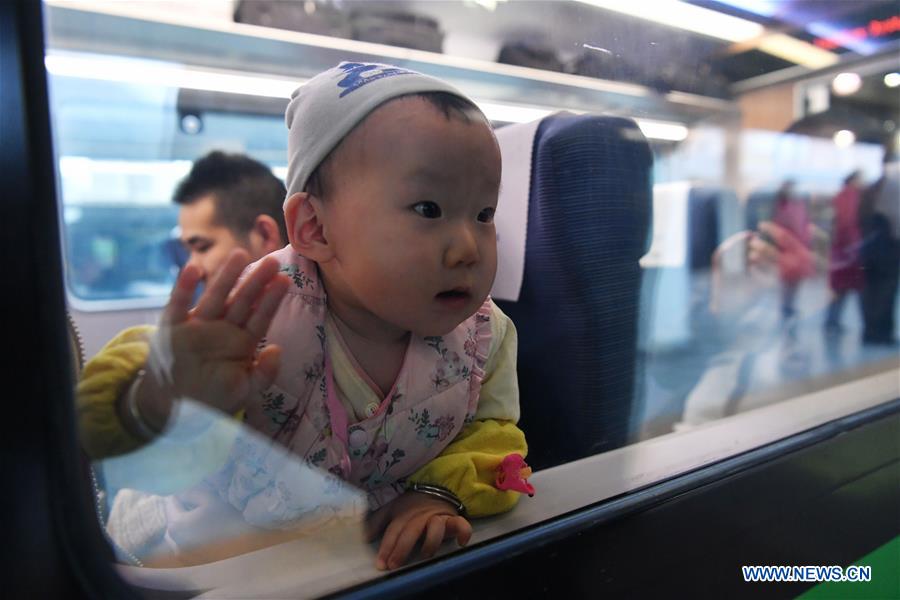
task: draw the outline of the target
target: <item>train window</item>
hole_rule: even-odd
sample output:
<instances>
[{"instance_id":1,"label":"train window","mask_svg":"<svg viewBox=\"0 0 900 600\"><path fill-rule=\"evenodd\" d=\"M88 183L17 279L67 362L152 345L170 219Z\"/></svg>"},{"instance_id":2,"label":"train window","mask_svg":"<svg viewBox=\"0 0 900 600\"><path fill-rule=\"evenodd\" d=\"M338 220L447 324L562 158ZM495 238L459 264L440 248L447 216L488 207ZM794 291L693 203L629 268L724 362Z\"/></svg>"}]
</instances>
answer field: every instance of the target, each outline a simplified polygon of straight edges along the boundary
<instances>
[{"instance_id":1,"label":"train window","mask_svg":"<svg viewBox=\"0 0 900 600\"><path fill-rule=\"evenodd\" d=\"M126 77L160 67L151 61L52 51L47 57L57 148L67 257L67 285L73 304L83 310L92 311L162 305L187 257L177 230L177 208L172 201L173 190L190 169L192 160L210 149L247 151L274 158L276 167L283 163L283 144L270 145L280 131L279 117L219 112L215 106L199 107L195 98L177 88Z\"/></svg>"},{"instance_id":2,"label":"train window","mask_svg":"<svg viewBox=\"0 0 900 600\"><path fill-rule=\"evenodd\" d=\"M894 2L699 2L605 2L247 0L200 3L47 0L47 66L60 191L68 301L88 361L77 392L81 432L101 521L123 578L144 589L233 595L324 594L373 581L394 566L366 536L405 512L404 497L439 502L449 537L468 538L468 526L446 507L498 518L471 521L476 545L702 468L897 398L900 135L900 15ZM442 79L464 92L485 115L499 144L502 170L498 212L478 213L478 226L495 224L499 257L491 304L469 325L490 332L449 344L450 334L412 333L392 367L358 335L338 302L311 290L331 275L281 249L283 284L258 276L270 296L246 296L208 284L194 313L187 309L199 271L183 270L177 306L162 311L190 252L205 253L216 227L256 260L288 241L278 215L250 233L233 233L218 189L214 202L172 202L206 155L244 155L293 187L285 113L293 89L344 60L344 94L413 70ZM295 343L290 322L257 334L223 379L202 374L209 349L183 327L229 313L229 327L254 322L227 312L243 301L259 310L279 298L278 285L299 289L306 305L323 307L309 344ZM447 482L453 461L471 460L465 442L515 422L525 438L491 460L491 495L510 477L522 494L506 491L496 506ZM423 401L450 405L454 380L478 381L481 397L457 415L411 405L396 385L418 359ZM396 253L391 239L367 249L365 266L353 271L364 283L386 255L399 272L419 247ZM489 169L493 154L470 149L436 165L442 171ZM370 157L391 166L425 129L412 127ZM451 223L428 189L402 218ZM335 225L357 247L381 226L376 212L366 228ZM407 319L391 302L365 313L374 320ZM317 172L305 191L325 195L333 166ZM466 285L437 294L448 307L470 300ZM236 278L241 265L193 261ZM303 125L325 138L331 130L312 118ZM297 395L304 391L317 401L301 411ZM369 192L353 175L339 186ZM219 171L224 182L239 167ZM278 339L282 355L266 349ZM403 529L392 524L383 541Z\"/></svg>"}]
</instances>

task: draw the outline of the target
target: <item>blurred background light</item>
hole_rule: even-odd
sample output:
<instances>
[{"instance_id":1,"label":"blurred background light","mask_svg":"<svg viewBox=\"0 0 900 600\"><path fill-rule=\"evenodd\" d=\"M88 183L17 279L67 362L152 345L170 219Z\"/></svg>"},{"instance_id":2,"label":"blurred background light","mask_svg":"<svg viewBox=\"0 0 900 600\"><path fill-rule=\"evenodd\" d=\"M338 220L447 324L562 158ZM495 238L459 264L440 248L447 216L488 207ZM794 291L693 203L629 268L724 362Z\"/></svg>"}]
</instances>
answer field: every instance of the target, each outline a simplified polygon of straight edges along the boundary
<instances>
[{"instance_id":1,"label":"blurred background light","mask_svg":"<svg viewBox=\"0 0 900 600\"><path fill-rule=\"evenodd\" d=\"M856 93L862 87L862 80L859 74L852 72L843 72L834 77L831 86L835 94L842 96L847 96Z\"/></svg>"},{"instance_id":2,"label":"blurred background light","mask_svg":"<svg viewBox=\"0 0 900 600\"><path fill-rule=\"evenodd\" d=\"M833 138L834 143L839 147L844 148L851 146L856 142L856 136L851 130L838 130L834 135Z\"/></svg>"}]
</instances>

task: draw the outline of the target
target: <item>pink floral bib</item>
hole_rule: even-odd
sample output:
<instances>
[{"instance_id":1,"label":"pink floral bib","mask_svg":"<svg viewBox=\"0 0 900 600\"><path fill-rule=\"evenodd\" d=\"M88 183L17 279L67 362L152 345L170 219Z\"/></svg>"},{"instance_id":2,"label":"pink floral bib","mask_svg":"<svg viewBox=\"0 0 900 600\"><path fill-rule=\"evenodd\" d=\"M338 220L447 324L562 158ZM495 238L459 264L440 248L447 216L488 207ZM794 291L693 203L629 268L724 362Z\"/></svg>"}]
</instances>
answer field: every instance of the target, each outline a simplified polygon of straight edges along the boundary
<instances>
[{"instance_id":1,"label":"pink floral bib","mask_svg":"<svg viewBox=\"0 0 900 600\"><path fill-rule=\"evenodd\" d=\"M326 296L320 284L316 264L287 247L274 253L293 283L276 314L261 347L272 342L281 346L281 365L275 382L246 410L245 423L291 451L290 459L246 434L237 440L225 470L215 479L221 494L242 511L250 522L267 527L285 527L322 503L313 494L329 494L329 486L337 491L345 480L367 492L370 508L377 508L402 493L405 479L441 453L475 415L491 340L491 301L489 297L477 312L447 335L436 337L411 337L403 364L393 387L372 416L354 423L337 398L326 350L329 342L325 336ZM299 456L304 463L332 474L314 491L296 463Z\"/></svg>"}]
</instances>

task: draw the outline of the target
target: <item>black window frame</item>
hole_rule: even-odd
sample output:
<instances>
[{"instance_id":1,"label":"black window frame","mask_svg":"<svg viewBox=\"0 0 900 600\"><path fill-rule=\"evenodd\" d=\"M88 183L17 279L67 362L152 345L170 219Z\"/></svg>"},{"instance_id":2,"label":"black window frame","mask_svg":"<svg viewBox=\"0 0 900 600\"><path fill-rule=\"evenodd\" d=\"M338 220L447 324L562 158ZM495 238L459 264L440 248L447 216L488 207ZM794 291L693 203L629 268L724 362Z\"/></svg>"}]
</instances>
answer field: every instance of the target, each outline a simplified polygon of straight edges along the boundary
<instances>
[{"instance_id":1,"label":"black window frame","mask_svg":"<svg viewBox=\"0 0 900 600\"><path fill-rule=\"evenodd\" d=\"M2 245L8 259L2 287L7 308L9 355L6 381L17 382L7 400L7 413L2 419L7 487L1 512L7 540L3 597L56 597L139 598L138 592L119 577L111 565L111 557L94 515L84 471L86 463L76 437L71 348L67 338L59 217L47 95L41 3L30 0L0 2L0 129L4 133L0 159L4 211ZM837 478L849 485L862 475L851 468L855 451L881 452L885 433L900 427L900 398L697 470L588 507L482 545L337 594L352 597L392 597L430 593L429 597L454 595L447 582L463 582L476 597L501 565L508 574L532 557L549 558L557 544L577 543L579 536L623 527L645 535L653 510L669 507L666 518L675 521L698 510L696 502L714 509L722 499L721 490L744 477L765 478L767 471L791 461L804 462L811 452L839 457ZM875 518L876 528L860 529L855 549L871 547L898 533ZM742 588L720 583L718 591L744 589L750 594L766 588L776 596L791 596L803 590L797 587ZM878 470L895 469L900 462L900 444L893 444ZM789 488L761 490L761 497L771 503L792 492ZM522 573L522 593L538 597L548 590L524 587L528 574ZM587 573L603 568L587 559L575 568ZM637 538L647 545L668 532L662 530ZM596 589L581 591L601 594L609 580L598 575ZM653 589L637 579L629 592ZM884 500L900 502L899 485Z\"/></svg>"}]
</instances>

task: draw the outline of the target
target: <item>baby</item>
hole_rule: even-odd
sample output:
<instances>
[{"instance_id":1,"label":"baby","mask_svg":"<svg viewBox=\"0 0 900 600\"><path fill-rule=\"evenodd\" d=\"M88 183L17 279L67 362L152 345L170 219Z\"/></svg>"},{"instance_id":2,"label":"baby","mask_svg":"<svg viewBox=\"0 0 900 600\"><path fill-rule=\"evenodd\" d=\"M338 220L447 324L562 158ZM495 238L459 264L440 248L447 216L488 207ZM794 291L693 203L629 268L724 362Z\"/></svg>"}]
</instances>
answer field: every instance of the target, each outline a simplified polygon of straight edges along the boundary
<instances>
[{"instance_id":1,"label":"baby","mask_svg":"<svg viewBox=\"0 0 900 600\"><path fill-rule=\"evenodd\" d=\"M187 308L200 274L189 266L181 274L162 322L171 356L163 379L148 372L134 390L134 417L155 430L164 424L173 397L191 397L231 413L244 409L244 422L314 465L368 493L370 535L383 534L375 565L383 570L400 567L420 540L422 556L432 556L445 538L467 544L472 530L467 519L512 509L521 492L530 493L524 435L515 425L519 417L514 324L488 298L497 266L494 220L502 160L489 122L472 102L448 84L406 69L378 64L344 63L311 79L294 93L285 115L289 130L286 221L290 244L244 270L246 255L234 253L191 312ZM303 494L263 449L237 440L225 469L211 480L218 495L243 514L248 523L281 530L304 517Z\"/></svg>"}]
</instances>

